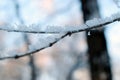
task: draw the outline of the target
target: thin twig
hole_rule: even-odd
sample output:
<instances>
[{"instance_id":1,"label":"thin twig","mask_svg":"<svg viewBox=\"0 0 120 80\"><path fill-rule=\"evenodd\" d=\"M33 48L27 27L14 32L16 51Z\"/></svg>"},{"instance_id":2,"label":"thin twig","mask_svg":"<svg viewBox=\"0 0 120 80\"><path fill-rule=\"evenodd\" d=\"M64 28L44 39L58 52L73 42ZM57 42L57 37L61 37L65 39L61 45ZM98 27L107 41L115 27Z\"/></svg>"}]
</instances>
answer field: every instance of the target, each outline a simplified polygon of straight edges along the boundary
<instances>
[{"instance_id":1,"label":"thin twig","mask_svg":"<svg viewBox=\"0 0 120 80\"><path fill-rule=\"evenodd\" d=\"M44 47L43 47L39 49L37 49L33 51L26 53L13 56L4 57L0 58L0 60L9 59L16 59L26 56L37 53L38 52L42 50L52 46L59 41L69 35L69 33L67 33L63 35L62 36L51 43L50 43Z\"/></svg>"}]
</instances>

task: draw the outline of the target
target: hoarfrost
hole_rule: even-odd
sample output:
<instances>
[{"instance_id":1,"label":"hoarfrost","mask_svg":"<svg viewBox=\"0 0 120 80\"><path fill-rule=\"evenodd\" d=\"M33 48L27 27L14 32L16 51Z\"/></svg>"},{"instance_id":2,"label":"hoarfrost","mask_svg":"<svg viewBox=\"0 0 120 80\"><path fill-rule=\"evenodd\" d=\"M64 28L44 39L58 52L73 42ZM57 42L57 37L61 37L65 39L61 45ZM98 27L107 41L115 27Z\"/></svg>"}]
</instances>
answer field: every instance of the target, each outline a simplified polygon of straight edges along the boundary
<instances>
[{"instance_id":1,"label":"hoarfrost","mask_svg":"<svg viewBox=\"0 0 120 80\"><path fill-rule=\"evenodd\" d=\"M75 26L77 25L73 26L65 25L58 25L60 26L55 25L49 26L51 25L46 26L48 25L44 26L45 25L34 24L26 26L27 25L12 25L8 24L2 25L0 26L0 30L8 31L15 32L21 32L36 33L64 33L68 32L81 31L85 31L88 27L89 29L92 28L104 25L111 23L115 21L119 21L120 17L120 13L115 13L117 14L113 14L111 17L102 18L104 19L96 18L95 18L91 20L86 21L86 23L80 26L79 25ZM43 26L45 27L43 30Z\"/></svg>"}]
</instances>

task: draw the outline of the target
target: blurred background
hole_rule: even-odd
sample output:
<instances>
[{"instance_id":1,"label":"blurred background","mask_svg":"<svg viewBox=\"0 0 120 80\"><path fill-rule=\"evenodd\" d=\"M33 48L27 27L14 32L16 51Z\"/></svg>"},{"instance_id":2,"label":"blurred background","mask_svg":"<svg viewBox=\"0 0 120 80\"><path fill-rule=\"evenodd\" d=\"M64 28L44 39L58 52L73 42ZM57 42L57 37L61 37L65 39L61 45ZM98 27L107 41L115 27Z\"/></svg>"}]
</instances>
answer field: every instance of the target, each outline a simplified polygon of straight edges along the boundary
<instances>
[{"instance_id":1,"label":"blurred background","mask_svg":"<svg viewBox=\"0 0 120 80\"><path fill-rule=\"evenodd\" d=\"M120 62L119 64L120 56L120 36L119 38L120 32L120 25L119 21L114 23L110 24L103 28L95 29L89 31L72 34L70 37L68 36L61 40L53 46L40 51L35 54L24 57L18 59L14 59L0 60L0 80L120 80ZM29 27L29 25L41 25L36 27L36 31L39 26L42 30L46 30L50 26L62 26L66 27L73 26L79 26L87 20L95 18L101 18L108 17L115 13L119 12L120 8L119 7L120 0L0 0L0 26L8 23L17 27L18 24L23 24ZM12 56L41 48L45 46L57 38L61 36L60 34L42 34L22 33L0 31L0 57L5 57Z\"/></svg>"}]
</instances>

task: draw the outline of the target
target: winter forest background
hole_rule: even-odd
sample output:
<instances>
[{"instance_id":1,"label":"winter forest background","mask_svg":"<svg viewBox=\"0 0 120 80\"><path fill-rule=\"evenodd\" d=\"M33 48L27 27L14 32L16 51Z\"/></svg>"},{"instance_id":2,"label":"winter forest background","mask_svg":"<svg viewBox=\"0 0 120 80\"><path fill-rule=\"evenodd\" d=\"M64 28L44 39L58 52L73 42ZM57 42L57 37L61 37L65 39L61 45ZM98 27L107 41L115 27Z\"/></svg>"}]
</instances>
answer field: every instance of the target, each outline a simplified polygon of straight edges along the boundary
<instances>
[{"instance_id":1,"label":"winter forest background","mask_svg":"<svg viewBox=\"0 0 120 80\"><path fill-rule=\"evenodd\" d=\"M120 56L120 36L119 38L120 32L120 22L114 22L115 17L120 19L120 12L119 14L120 6L120 0L0 0L0 80L120 80L120 62L119 64ZM111 24L105 25L100 25L100 28L86 29L83 28L98 24L110 21L106 19L100 22L97 18L103 18L109 17ZM77 29L84 29L81 33L79 30L77 33ZM117 17L112 15L118 13ZM86 21L91 19L95 20L88 21ZM85 24L86 25L81 26L79 25ZM39 31L43 31L40 34ZM48 33L52 31L54 33Z\"/></svg>"}]
</instances>

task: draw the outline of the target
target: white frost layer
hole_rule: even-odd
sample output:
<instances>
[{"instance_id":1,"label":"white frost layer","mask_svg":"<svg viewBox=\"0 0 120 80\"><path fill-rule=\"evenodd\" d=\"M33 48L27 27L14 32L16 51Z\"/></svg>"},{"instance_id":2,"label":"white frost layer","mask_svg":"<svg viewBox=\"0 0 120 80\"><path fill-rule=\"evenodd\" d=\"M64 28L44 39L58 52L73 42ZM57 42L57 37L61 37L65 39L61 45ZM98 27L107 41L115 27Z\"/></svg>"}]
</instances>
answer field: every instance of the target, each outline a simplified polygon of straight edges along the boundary
<instances>
[{"instance_id":1,"label":"white frost layer","mask_svg":"<svg viewBox=\"0 0 120 80\"><path fill-rule=\"evenodd\" d=\"M95 27L106 25L115 21L118 21L120 18L120 13L115 13L117 14L113 14L112 16L105 18L101 19L99 18L95 18L91 20L86 21L86 23L80 26L79 25L77 26L68 26L70 25L62 26L52 25L51 27L49 24L45 30L42 29L43 25L41 28L40 25L35 24L29 25L12 25L8 24L2 25L0 26L0 30L2 30L12 32L19 32L34 33L63 33L70 32L81 31L85 31L88 27L88 29L91 28L97 28Z\"/></svg>"}]
</instances>

